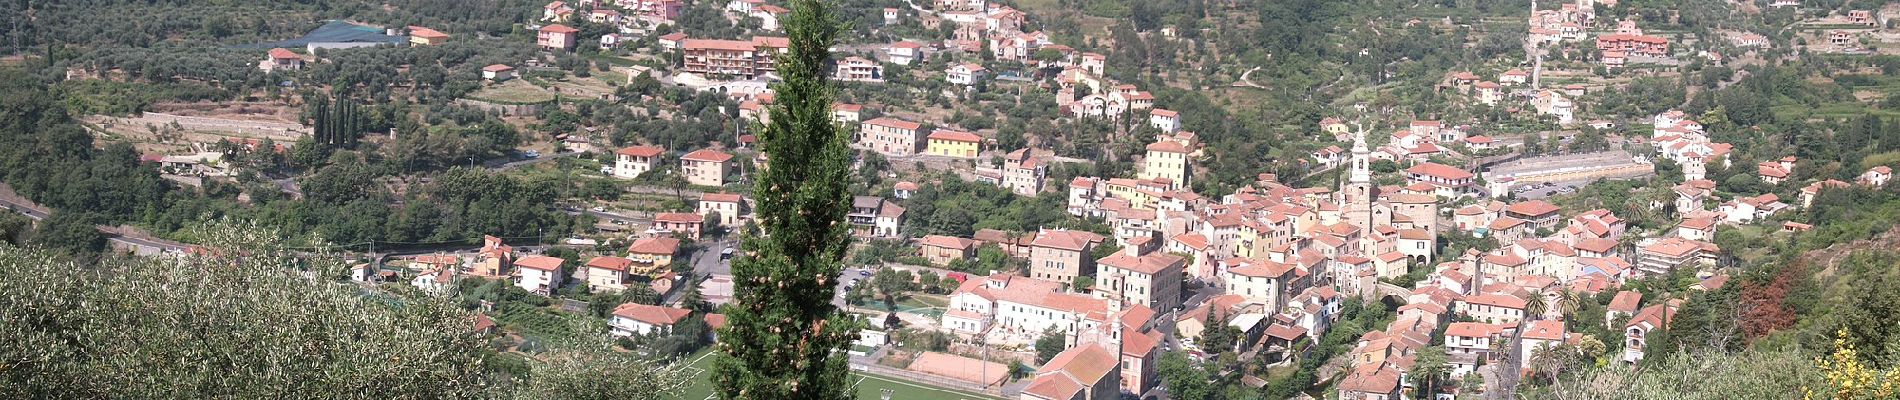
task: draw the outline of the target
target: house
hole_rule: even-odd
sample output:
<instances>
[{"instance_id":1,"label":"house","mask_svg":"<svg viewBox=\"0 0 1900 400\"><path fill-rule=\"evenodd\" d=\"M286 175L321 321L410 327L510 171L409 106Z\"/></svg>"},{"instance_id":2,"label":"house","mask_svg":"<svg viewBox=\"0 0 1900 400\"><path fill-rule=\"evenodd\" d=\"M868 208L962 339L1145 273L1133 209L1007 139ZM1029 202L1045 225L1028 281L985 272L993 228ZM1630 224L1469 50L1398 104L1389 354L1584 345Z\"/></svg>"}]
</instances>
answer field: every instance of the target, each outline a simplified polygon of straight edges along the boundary
<instances>
[{"instance_id":1,"label":"house","mask_svg":"<svg viewBox=\"0 0 1900 400\"><path fill-rule=\"evenodd\" d=\"M551 24L538 29L536 44L543 49L563 51L574 50L580 30L560 24Z\"/></svg>"},{"instance_id":2,"label":"house","mask_svg":"<svg viewBox=\"0 0 1900 400\"><path fill-rule=\"evenodd\" d=\"M1186 262L1183 257L1156 251L1132 243L1119 251L1095 261L1097 271L1093 293L1097 296L1129 306L1140 305L1156 310L1170 310L1181 305L1183 277Z\"/></svg>"},{"instance_id":3,"label":"house","mask_svg":"<svg viewBox=\"0 0 1900 400\"><path fill-rule=\"evenodd\" d=\"M1526 84L1529 79L1529 74L1521 70L1516 69L1512 69L1503 73L1499 76L1498 83L1506 85L1517 85Z\"/></svg>"},{"instance_id":4,"label":"house","mask_svg":"<svg viewBox=\"0 0 1900 400\"><path fill-rule=\"evenodd\" d=\"M1708 264L1713 264L1713 259L1719 248L1713 244L1705 241L1690 240L1678 237L1660 239L1654 243L1643 246L1639 249L1637 270L1646 275L1665 275L1677 268Z\"/></svg>"},{"instance_id":5,"label":"house","mask_svg":"<svg viewBox=\"0 0 1900 400\"><path fill-rule=\"evenodd\" d=\"M748 15L749 16L760 20L760 28L767 31L779 30L781 26L781 20L789 14L790 10L779 6L769 5L757 5Z\"/></svg>"},{"instance_id":6,"label":"house","mask_svg":"<svg viewBox=\"0 0 1900 400\"><path fill-rule=\"evenodd\" d=\"M514 262L514 255L512 247L504 244L500 238L484 235L483 240L483 246L478 252L478 257L471 266L470 272L474 275L488 277L497 277L508 276L512 273L510 269Z\"/></svg>"},{"instance_id":7,"label":"house","mask_svg":"<svg viewBox=\"0 0 1900 400\"><path fill-rule=\"evenodd\" d=\"M1849 23L1871 27L1875 27L1879 26L1879 22L1874 18L1871 10L1849 10L1847 13Z\"/></svg>"},{"instance_id":8,"label":"house","mask_svg":"<svg viewBox=\"0 0 1900 400\"><path fill-rule=\"evenodd\" d=\"M1644 35L1607 34L1597 36L1596 45L1600 51L1617 51L1632 55L1655 57L1666 57L1670 54L1668 40L1660 37Z\"/></svg>"},{"instance_id":9,"label":"house","mask_svg":"<svg viewBox=\"0 0 1900 400\"><path fill-rule=\"evenodd\" d=\"M1385 363L1377 363L1364 365L1354 368L1349 375L1342 379L1338 387L1338 398L1342 400L1402 400L1402 374L1395 366Z\"/></svg>"},{"instance_id":10,"label":"house","mask_svg":"<svg viewBox=\"0 0 1900 400\"><path fill-rule=\"evenodd\" d=\"M1503 215L1509 217L1527 221L1534 225L1534 229L1554 229L1561 216L1559 212L1561 208L1542 200L1530 200L1523 202L1512 204L1505 208Z\"/></svg>"},{"instance_id":11,"label":"house","mask_svg":"<svg viewBox=\"0 0 1900 400\"><path fill-rule=\"evenodd\" d=\"M1074 281L1077 276L1094 275L1095 270L1090 253L1095 246L1104 241L1102 236L1089 232L1058 229L1052 230L1045 229L1039 231L1030 245L1030 276L1037 279L1059 282L1066 286Z\"/></svg>"},{"instance_id":12,"label":"house","mask_svg":"<svg viewBox=\"0 0 1900 400\"><path fill-rule=\"evenodd\" d=\"M629 36L613 33L609 33L601 36L598 40L598 48L601 50L610 50L619 46L626 41L631 40L631 36Z\"/></svg>"},{"instance_id":13,"label":"house","mask_svg":"<svg viewBox=\"0 0 1900 400\"><path fill-rule=\"evenodd\" d=\"M410 36L410 43L413 45L423 46L430 45L439 45L444 43L448 40L449 35L436 30L424 27L414 26L409 26Z\"/></svg>"},{"instance_id":14,"label":"house","mask_svg":"<svg viewBox=\"0 0 1900 400\"><path fill-rule=\"evenodd\" d=\"M515 68L504 64L493 64L483 68L482 75L484 79L494 82L504 81L515 77Z\"/></svg>"},{"instance_id":15,"label":"house","mask_svg":"<svg viewBox=\"0 0 1900 400\"><path fill-rule=\"evenodd\" d=\"M1415 184L1422 183L1432 186L1432 195L1443 198L1452 198L1474 192L1475 175L1462 169L1431 162L1423 162L1405 170L1409 183Z\"/></svg>"},{"instance_id":16,"label":"house","mask_svg":"<svg viewBox=\"0 0 1900 400\"><path fill-rule=\"evenodd\" d=\"M726 179L732 172L732 155L713 149L702 149L687 154L681 157L682 167L682 172L688 183L694 185L719 187L727 183Z\"/></svg>"},{"instance_id":17,"label":"house","mask_svg":"<svg viewBox=\"0 0 1900 400\"><path fill-rule=\"evenodd\" d=\"M836 62L836 67L834 71L834 79L843 82L883 82L883 69L879 63L858 56L850 56Z\"/></svg>"},{"instance_id":18,"label":"house","mask_svg":"<svg viewBox=\"0 0 1900 400\"><path fill-rule=\"evenodd\" d=\"M633 179L646 172L653 170L658 166L663 149L656 146L631 146L617 150L615 164L612 174L615 178L628 179Z\"/></svg>"},{"instance_id":19,"label":"house","mask_svg":"<svg viewBox=\"0 0 1900 400\"><path fill-rule=\"evenodd\" d=\"M905 209L883 198L872 196L854 196L852 209L847 215L847 220L853 227L854 235L861 237L895 238L901 236L900 230Z\"/></svg>"},{"instance_id":20,"label":"house","mask_svg":"<svg viewBox=\"0 0 1900 400\"><path fill-rule=\"evenodd\" d=\"M664 335L672 332L672 327L681 322L693 312L687 309L631 303L625 303L615 308L609 321L612 334L617 337L625 337L639 335Z\"/></svg>"},{"instance_id":21,"label":"house","mask_svg":"<svg viewBox=\"0 0 1900 400\"><path fill-rule=\"evenodd\" d=\"M668 237L648 237L635 240L628 248L628 259L633 261L628 270L628 274L643 276L653 276L671 266L675 255L678 251L681 243L679 239Z\"/></svg>"},{"instance_id":22,"label":"house","mask_svg":"<svg viewBox=\"0 0 1900 400\"><path fill-rule=\"evenodd\" d=\"M1171 110L1156 108L1150 110L1150 125L1163 132L1172 133L1181 130L1181 122L1179 113Z\"/></svg>"},{"instance_id":23,"label":"house","mask_svg":"<svg viewBox=\"0 0 1900 400\"><path fill-rule=\"evenodd\" d=\"M690 213L660 213L655 216L652 228L652 232L669 232L673 234L682 234L693 240L699 240L704 224L703 215Z\"/></svg>"},{"instance_id":24,"label":"house","mask_svg":"<svg viewBox=\"0 0 1900 400\"><path fill-rule=\"evenodd\" d=\"M1796 163L1796 158L1792 156L1788 156L1776 161L1767 161L1758 163L1757 168L1758 175L1763 182L1769 184L1778 184L1786 180L1792 176Z\"/></svg>"},{"instance_id":25,"label":"house","mask_svg":"<svg viewBox=\"0 0 1900 400\"><path fill-rule=\"evenodd\" d=\"M1682 303L1680 299L1671 299L1659 304L1655 304L1644 308L1634 315L1625 325L1622 330L1625 335L1623 362L1633 363L1644 359L1644 351L1648 334L1658 329L1668 329Z\"/></svg>"},{"instance_id":26,"label":"house","mask_svg":"<svg viewBox=\"0 0 1900 400\"><path fill-rule=\"evenodd\" d=\"M727 227L738 227L742 225L742 217L748 212L743 196L739 194L723 193L704 193L697 205L697 213L701 215L715 215L717 224Z\"/></svg>"},{"instance_id":27,"label":"house","mask_svg":"<svg viewBox=\"0 0 1900 400\"><path fill-rule=\"evenodd\" d=\"M1845 47L1855 44L1855 38L1850 32L1844 31L1831 31L1828 35L1828 41L1831 45Z\"/></svg>"},{"instance_id":28,"label":"house","mask_svg":"<svg viewBox=\"0 0 1900 400\"><path fill-rule=\"evenodd\" d=\"M1000 184L1015 194L1027 196L1035 196L1041 193L1047 173L1047 166L1034 156L1030 149L1025 148L1011 152L1005 156Z\"/></svg>"},{"instance_id":29,"label":"house","mask_svg":"<svg viewBox=\"0 0 1900 400\"><path fill-rule=\"evenodd\" d=\"M289 50L281 48L273 48L267 52L267 57L259 65L260 70L267 72L282 71L293 71L301 69L304 63L303 58L297 54Z\"/></svg>"},{"instance_id":30,"label":"house","mask_svg":"<svg viewBox=\"0 0 1900 400\"><path fill-rule=\"evenodd\" d=\"M1801 189L1798 195L1803 208L1810 208L1815 198L1817 198L1822 190L1829 189L1840 189L1849 187L1851 185L1842 181L1830 179L1813 183Z\"/></svg>"},{"instance_id":31,"label":"house","mask_svg":"<svg viewBox=\"0 0 1900 400\"><path fill-rule=\"evenodd\" d=\"M948 82L959 85L970 86L974 85L986 78L987 74L987 70L980 65L972 63L960 63L947 68L945 71Z\"/></svg>"},{"instance_id":32,"label":"house","mask_svg":"<svg viewBox=\"0 0 1900 400\"><path fill-rule=\"evenodd\" d=\"M618 291L625 289L628 278L628 272L634 261L626 258L607 256L599 256L591 259L584 265L587 284L591 291L598 292Z\"/></svg>"},{"instance_id":33,"label":"house","mask_svg":"<svg viewBox=\"0 0 1900 400\"><path fill-rule=\"evenodd\" d=\"M893 196L901 200L910 198L920 187L916 183L907 181L901 181L893 185Z\"/></svg>"},{"instance_id":34,"label":"house","mask_svg":"<svg viewBox=\"0 0 1900 400\"><path fill-rule=\"evenodd\" d=\"M896 8L884 8L882 13L883 19L885 25L893 25L899 23L900 11Z\"/></svg>"},{"instance_id":35,"label":"house","mask_svg":"<svg viewBox=\"0 0 1900 400\"><path fill-rule=\"evenodd\" d=\"M973 133L948 130L934 130L927 137L928 142L925 153L929 155L962 158L976 158L980 151L983 138Z\"/></svg>"},{"instance_id":36,"label":"house","mask_svg":"<svg viewBox=\"0 0 1900 400\"><path fill-rule=\"evenodd\" d=\"M1698 216L1684 218L1677 228L1677 236L1686 240L1699 241L1710 241L1714 239L1714 234L1717 222L1714 218L1705 216Z\"/></svg>"},{"instance_id":37,"label":"house","mask_svg":"<svg viewBox=\"0 0 1900 400\"><path fill-rule=\"evenodd\" d=\"M1119 379L1121 375L1119 358L1112 352L1095 345L1083 345L1063 351L1037 370L1037 374L1019 396L1023 400L1115 400L1121 398Z\"/></svg>"},{"instance_id":38,"label":"house","mask_svg":"<svg viewBox=\"0 0 1900 400\"><path fill-rule=\"evenodd\" d=\"M1495 105L1502 100L1503 96L1500 85L1496 83L1488 81L1483 81L1476 84L1478 103L1486 105Z\"/></svg>"},{"instance_id":39,"label":"house","mask_svg":"<svg viewBox=\"0 0 1900 400\"><path fill-rule=\"evenodd\" d=\"M1605 317L1606 324L1614 324L1617 319L1621 317L1629 317L1634 316L1637 312L1643 296L1642 292L1627 290L1623 290L1615 294L1611 302L1607 307ZM1610 326L1610 328L1615 328L1615 326Z\"/></svg>"},{"instance_id":40,"label":"house","mask_svg":"<svg viewBox=\"0 0 1900 400\"><path fill-rule=\"evenodd\" d=\"M1447 325L1444 335L1444 346L1449 363L1452 367L1451 376L1456 377L1475 372L1479 359L1488 358L1494 341L1498 340L1503 333L1503 326L1476 322L1454 322Z\"/></svg>"},{"instance_id":41,"label":"house","mask_svg":"<svg viewBox=\"0 0 1900 400\"><path fill-rule=\"evenodd\" d=\"M565 1L555 1L547 4L544 8L542 20L557 21L564 20L571 15L574 9L566 5Z\"/></svg>"},{"instance_id":42,"label":"house","mask_svg":"<svg viewBox=\"0 0 1900 400\"><path fill-rule=\"evenodd\" d=\"M454 283L456 276L456 270L453 268L438 268L425 271L419 274L410 281L411 285L425 292L437 294L446 294L455 289Z\"/></svg>"},{"instance_id":43,"label":"house","mask_svg":"<svg viewBox=\"0 0 1900 400\"><path fill-rule=\"evenodd\" d=\"M562 286L565 276L561 272L562 259L548 256L529 256L515 261L518 273L517 286L532 293L548 295Z\"/></svg>"},{"instance_id":44,"label":"house","mask_svg":"<svg viewBox=\"0 0 1900 400\"><path fill-rule=\"evenodd\" d=\"M1873 186L1884 186L1892 177L1892 169L1887 166L1876 166L1861 174L1857 181L1863 184Z\"/></svg>"},{"instance_id":45,"label":"house","mask_svg":"<svg viewBox=\"0 0 1900 400\"><path fill-rule=\"evenodd\" d=\"M917 43L908 41L898 41L890 45L885 51L890 63L908 66L918 62L922 62L925 58L923 46Z\"/></svg>"},{"instance_id":46,"label":"house","mask_svg":"<svg viewBox=\"0 0 1900 400\"><path fill-rule=\"evenodd\" d=\"M1174 141L1158 141L1146 146L1146 155L1143 162L1144 167L1137 178L1143 180L1165 180L1170 185L1169 189L1188 188L1191 168L1188 158L1191 151L1181 144Z\"/></svg>"},{"instance_id":47,"label":"house","mask_svg":"<svg viewBox=\"0 0 1900 400\"><path fill-rule=\"evenodd\" d=\"M856 146L874 151L887 156L910 156L918 153L926 142L927 131L918 123L887 117L881 117L861 123Z\"/></svg>"},{"instance_id":48,"label":"house","mask_svg":"<svg viewBox=\"0 0 1900 400\"><path fill-rule=\"evenodd\" d=\"M1532 365L1531 360L1534 355L1568 341L1571 336L1566 330L1565 323L1562 319L1538 319L1525 324L1524 328L1518 335L1521 340L1521 358L1518 365Z\"/></svg>"},{"instance_id":49,"label":"house","mask_svg":"<svg viewBox=\"0 0 1900 400\"><path fill-rule=\"evenodd\" d=\"M970 239L938 235L927 235L918 242L920 255L930 261L933 265L946 266L956 260L968 260L975 256L978 242Z\"/></svg>"},{"instance_id":50,"label":"house","mask_svg":"<svg viewBox=\"0 0 1900 400\"><path fill-rule=\"evenodd\" d=\"M1626 65L1628 61L1628 53L1621 51L1610 50L1608 51L1602 51L1600 61L1606 68L1615 69L1620 68Z\"/></svg>"},{"instance_id":51,"label":"house","mask_svg":"<svg viewBox=\"0 0 1900 400\"><path fill-rule=\"evenodd\" d=\"M1514 324L1526 317L1526 308L1528 301L1523 298L1512 295L1488 293L1465 297L1456 301L1457 311L1474 319L1490 323L1507 324Z\"/></svg>"},{"instance_id":52,"label":"house","mask_svg":"<svg viewBox=\"0 0 1900 400\"><path fill-rule=\"evenodd\" d=\"M682 39L680 45L683 55L682 71L699 74L736 76L749 79L775 71L775 59L778 55L788 53L789 39L782 37L754 36L750 41L738 40Z\"/></svg>"},{"instance_id":53,"label":"house","mask_svg":"<svg viewBox=\"0 0 1900 400\"><path fill-rule=\"evenodd\" d=\"M1267 260L1248 260L1239 265L1225 268L1221 281L1226 283L1225 293L1242 296L1250 302L1264 305L1268 310L1278 310L1286 305L1294 274L1295 265Z\"/></svg>"},{"instance_id":54,"label":"house","mask_svg":"<svg viewBox=\"0 0 1900 400\"><path fill-rule=\"evenodd\" d=\"M682 42L689 37L685 32L676 32L674 33L658 36L657 43L663 50L678 50L682 48Z\"/></svg>"},{"instance_id":55,"label":"house","mask_svg":"<svg viewBox=\"0 0 1900 400\"><path fill-rule=\"evenodd\" d=\"M860 123L863 109L863 105L844 103L835 103L832 108L833 118L837 123L848 125Z\"/></svg>"}]
</instances>

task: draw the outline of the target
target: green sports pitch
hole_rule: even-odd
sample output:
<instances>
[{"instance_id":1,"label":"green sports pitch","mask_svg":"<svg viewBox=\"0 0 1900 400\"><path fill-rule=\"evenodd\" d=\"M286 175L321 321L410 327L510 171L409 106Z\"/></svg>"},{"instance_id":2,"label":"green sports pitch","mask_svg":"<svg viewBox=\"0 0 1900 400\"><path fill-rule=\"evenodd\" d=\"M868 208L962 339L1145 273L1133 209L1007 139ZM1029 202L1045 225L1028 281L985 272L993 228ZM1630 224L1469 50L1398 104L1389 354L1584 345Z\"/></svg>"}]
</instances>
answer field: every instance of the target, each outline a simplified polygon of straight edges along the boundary
<instances>
[{"instance_id":1,"label":"green sports pitch","mask_svg":"<svg viewBox=\"0 0 1900 400\"><path fill-rule=\"evenodd\" d=\"M996 400L997 397L940 388L869 374L854 372L851 378L858 392L857 398L863 400L881 400L886 389L891 391L891 400ZM681 400L703 400L714 399L712 381L709 371L712 363L711 352L702 352L691 357L689 362L683 369L688 378L688 384L680 397Z\"/></svg>"}]
</instances>

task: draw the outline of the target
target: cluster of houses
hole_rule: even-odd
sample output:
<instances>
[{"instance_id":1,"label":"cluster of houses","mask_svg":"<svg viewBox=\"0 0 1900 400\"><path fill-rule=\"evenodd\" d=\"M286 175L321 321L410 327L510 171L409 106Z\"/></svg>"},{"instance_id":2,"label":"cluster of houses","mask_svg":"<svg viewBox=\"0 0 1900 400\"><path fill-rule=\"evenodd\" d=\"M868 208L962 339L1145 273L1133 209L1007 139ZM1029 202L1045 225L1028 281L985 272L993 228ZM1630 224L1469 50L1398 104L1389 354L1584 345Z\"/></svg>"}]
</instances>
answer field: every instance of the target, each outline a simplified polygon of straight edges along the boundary
<instances>
[{"instance_id":1,"label":"cluster of houses","mask_svg":"<svg viewBox=\"0 0 1900 400\"><path fill-rule=\"evenodd\" d=\"M554 1L544 6L540 21L551 23L537 28L537 44L546 49L564 51L574 50L579 41L578 30L560 23L583 19L591 23L611 26L615 31L597 38L599 47L606 50L620 45L639 35L650 33L656 28L673 22L685 6L684 2L677 0L579 0L574 2Z\"/></svg>"},{"instance_id":2,"label":"cluster of houses","mask_svg":"<svg viewBox=\"0 0 1900 400\"><path fill-rule=\"evenodd\" d=\"M444 253L421 255L407 260L409 268L419 272L408 283L425 291L440 293L453 290L458 280L471 279L508 280L524 290L546 296L570 283L584 285L594 292L608 292L624 290L633 285L646 285L657 293L665 294L672 290L677 278L668 268L682 245L679 239L657 236L636 239L621 255L606 255L595 257L563 274L564 259L546 256L520 253L497 237L485 236L482 247L471 256ZM364 282L395 280L395 271L378 271L376 267L368 264L354 266L351 272L352 279Z\"/></svg>"}]
</instances>

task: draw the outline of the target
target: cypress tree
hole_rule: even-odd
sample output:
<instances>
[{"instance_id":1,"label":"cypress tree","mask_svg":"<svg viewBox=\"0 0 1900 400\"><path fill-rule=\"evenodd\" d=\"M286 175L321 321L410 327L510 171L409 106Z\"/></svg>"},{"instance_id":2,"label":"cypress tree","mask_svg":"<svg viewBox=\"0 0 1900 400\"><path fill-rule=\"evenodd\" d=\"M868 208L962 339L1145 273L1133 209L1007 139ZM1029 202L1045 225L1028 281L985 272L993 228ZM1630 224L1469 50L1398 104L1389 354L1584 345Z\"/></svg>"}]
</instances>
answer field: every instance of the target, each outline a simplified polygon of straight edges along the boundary
<instances>
[{"instance_id":1,"label":"cypress tree","mask_svg":"<svg viewBox=\"0 0 1900 400\"><path fill-rule=\"evenodd\" d=\"M844 133L829 115L833 97L826 72L831 64L829 49L840 29L832 10L819 0L794 0L786 27L789 38L789 54L778 56L777 70L784 80L775 85L776 99L769 122L760 134L760 150L770 155L770 168L762 171L753 191L761 234L748 233L742 240L742 254L732 262L736 290L733 304L726 306L727 325L719 335L721 352L712 369L720 399L811 399L842 400L856 397L848 381L848 357L841 351L857 337L858 324L839 313L830 301L850 238L845 217L851 206L848 190L851 158Z\"/></svg>"}]
</instances>

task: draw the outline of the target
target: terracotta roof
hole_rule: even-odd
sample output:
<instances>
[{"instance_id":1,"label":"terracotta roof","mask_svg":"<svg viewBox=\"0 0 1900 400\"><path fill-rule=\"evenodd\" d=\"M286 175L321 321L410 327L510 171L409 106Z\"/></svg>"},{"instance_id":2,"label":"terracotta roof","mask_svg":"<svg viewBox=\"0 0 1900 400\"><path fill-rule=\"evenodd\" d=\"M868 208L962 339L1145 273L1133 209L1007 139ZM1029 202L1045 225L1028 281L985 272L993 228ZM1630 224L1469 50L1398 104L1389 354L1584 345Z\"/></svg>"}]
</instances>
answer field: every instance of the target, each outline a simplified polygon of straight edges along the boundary
<instances>
[{"instance_id":1,"label":"terracotta roof","mask_svg":"<svg viewBox=\"0 0 1900 400\"><path fill-rule=\"evenodd\" d=\"M788 48L790 44L789 38L785 37L765 36L753 36L751 39L751 43L758 47L773 48Z\"/></svg>"},{"instance_id":2,"label":"terracotta roof","mask_svg":"<svg viewBox=\"0 0 1900 400\"><path fill-rule=\"evenodd\" d=\"M912 182L906 181L902 181L894 184L894 189L897 190L914 191L919 189L918 184Z\"/></svg>"},{"instance_id":3,"label":"terracotta roof","mask_svg":"<svg viewBox=\"0 0 1900 400\"><path fill-rule=\"evenodd\" d=\"M702 149L687 154L681 157L682 160L717 162L726 162L734 157L731 155L717 150L709 149Z\"/></svg>"},{"instance_id":4,"label":"terracotta roof","mask_svg":"<svg viewBox=\"0 0 1900 400\"><path fill-rule=\"evenodd\" d=\"M1091 243L1102 241L1101 237L1093 233L1081 231L1061 230L1043 230L1038 233L1031 245L1038 247L1047 247L1075 251L1081 251Z\"/></svg>"},{"instance_id":5,"label":"terracotta roof","mask_svg":"<svg viewBox=\"0 0 1900 400\"><path fill-rule=\"evenodd\" d=\"M634 157L654 157L659 155L665 150L656 146L645 146L630 146L616 151L616 154Z\"/></svg>"},{"instance_id":6,"label":"terracotta roof","mask_svg":"<svg viewBox=\"0 0 1900 400\"><path fill-rule=\"evenodd\" d=\"M578 29L559 24L551 24L553 25L544 26L538 30L542 32L565 33L569 34L579 32Z\"/></svg>"},{"instance_id":7,"label":"terracotta roof","mask_svg":"<svg viewBox=\"0 0 1900 400\"><path fill-rule=\"evenodd\" d=\"M1643 296L1641 292L1626 290L1617 293L1609 305L1606 310L1623 312L1632 314L1636 312Z\"/></svg>"},{"instance_id":8,"label":"terracotta roof","mask_svg":"<svg viewBox=\"0 0 1900 400\"><path fill-rule=\"evenodd\" d=\"M674 41L676 42L687 38L688 36L685 32L676 32L674 33L659 36L660 40L670 41Z\"/></svg>"},{"instance_id":9,"label":"terracotta roof","mask_svg":"<svg viewBox=\"0 0 1900 400\"><path fill-rule=\"evenodd\" d=\"M1507 212L1515 213L1520 215L1533 216L1538 216L1558 212L1560 209L1556 206L1542 200L1531 200L1510 205L1506 209Z\"/></svg>"},{"instance_id":10,"label":"terracotta roof","mask_svg":"<svg viewBox=\"0 0 1900 400\"><path fill-rule=\"evenodd\" d=\"M1410 173L1440 178L1450 180L1455 180L1472 179L1475 175L1459 168L1444 165L1430 162L1424 162L1407 169L1406 171Z\"/></svg>"},{"instance_id":11,"label":"terracotta roof","mask_svg":"<svg viewBox=\"0 0 1900 400\"><path fill-rule=\"evenodd\" d=\"M686 309L648 305L636 303L627 303L619 306L612 312L614 316L626 318L657 326L669 326L679 322L693 312Z\"/></svg>"},{"instance_id":12,"label":"terracotta roof","mask_svg":"<svg viewBox=\"0 0 1900 400\"><path fill-rule=\"evenodd\" d=\"M1178 113L1174 111L1165 109L1155 108L1150 111L1151 115L1157 116L1170 117L1178 117Z\"/></svg>"},{"instance_id":13,"label":"terracotta roof","mask_svg":"<svg viewBox=\"0 0 1900 400\"><path fill-rule=\"evenodd\" d=\"M906 130L918 130L923 126L919 123L886 117L881 117L866 121L862 123L868 125L888 127Z\"/></svg>"},{"instance_id":14,"label":"terracotta roof","mask_svg":"<svg viewBox=\"0 0 1900 400\"><path fill-rule=\"evenodd\" d=\"M1153 152L1155 151L1175 153L1186 153L1189 151L1178 142L1167 140L1163 140L1146 146L1146 150Z\"/></svg>"},{"instance_id":15,"label":"terracotta roof","mask_svg":"<svg viewBox=\"0 0 1900 400\"><path fill-rule=\"evenodd\" d=\"M528 256L515 261L515 265L518 267L534 269L546 271L557 271L564 260L559 258L544 256Z\"/></svg>"},{"instance_id":16,"label":"terracotta roof","mask_svg":"<svg viewBox=\"0 0 1900 400\"><path fill-rule=\"evenodd\" d=\"M756 47L753 42L748 41L728 40L706 39L685 39L680 42L680 47L687 50L712 50L735 51L755 51Z\"/></svg>"},{"instance_id":17,"label":"terracotta roof","mask_svg":"<svg viewBox=\"0 0 1900 400\"><path fill-rule=\"evenodd\" d=\"M1059 354L1038 370L1039 374L1023 392L1049 399L1068 399L1073 398L1084 389L1092 386L1103 379L1119 365L1118 357L1094 345L1084 345L1074 347Z\"/></svg>"},{"instance_id":18,"label":"terracotta roof","mask_svg":"<svg viewBox=\"0 0 1900 400\"><path fill-rule=\"evenodd\" d=\"M702 223L704 216L692 213L658 213L654 219L656 222L677 223Z\"/></svg>"},{"instance_id":19,"label":"terracotta roof","mask_svg":"<svg viewBox=\"0 0 1900 400\"><path fill-rule=\"evenodd\" d=\"M726 315L719 313L707 313L704 317L705 322L711 329L722 329L726 324Z\"/></svg>"},{"instance_id":20,"label":"terracotta roof","mask_svg":"<svg viewBox=\"0 0 1900 400\"><path fill-rule=\"evenodd\" d=\"M412 26L409 27L412 36L428 38L445 38L450 36L446 34L436 30L424 27Z\"/></svg>"},{"instance_id":21,"label":"terracotta roof","mask_svg":"<svg viewBox=\"0 0 1900 400\"><path fill-rule=\"evenodd\" d=\"M268 56L273 59L301 59L301 57L295 53L289 50L281 48L274 48L268 51Z\"/></svg>"},{"instance_id":22,"label":"terracotta roof","mask_svg":"<svg viewBox=\"0 0 1900 400\"><path fill-rule=\"evenodd\" d=\"M1226 271L1232 274L1253 277L1276 278L1283 277L1295 267L1295 265L1264 260L1259 260L1256 262L1248 262L1240 267L1230 268Z\"/></svg>"},{"instance_id":23,"label":"terracotta roof","mask_svg":"<svg viewBox=\"0 0 1900 400\"><path fill-rule=\"evenodd\" d=\"M920 240L920 245L954 249L967 249L975 246L976 240L948 236L936 235L927 235Z\"/></svg>"},{"instance_id":24,"label":"terracotta roof","mask_svg":"<svg viewBox=\"0 0 1900 400\"><path fill-rule=\"evenodd\" d=\"M598 268L619 271L626 271L632 264L634 260L619 257L605 256L598 256L588 261L585 265L590 268Z\"/></svg>"},{"instance_id":25,"label":"terracotta roof","mask_svg":"<svg viewBox=\"0 0 1900 400\"><path fill-rule=\"evenodd\" d=\"M934 130L927 138L931 140L943 140L961 142L980 142L984 139L980 136L969 132L946 130Z\"/></svg>"},{"instance_id":26,"label":"terracotta roof","mask_svg":"<svg viewBox=\"0 0 1900 400\"><path fill-rule=\"evenodd\" d=\"M1563 321L1554 319L1544 319L1530 322L1521 336L1526 339L1557 341L1563 340L1567 335Z\"/></svg>"},{"instance_id":27,"label":"terracotta roof","mask_svg":"<svg viewBox=\"0 0 1900 400\"><path fill-rule=\"evenodd\" d=\"M629 246L629 252L636 254L648 254L671 255L676 253L681 243L679 239L668 237L653 237L649 238L642 238L637 240Z\"/></svg>"},{"instance_id":28,"label":"terracotta roof","mask_svg":"<svg viewBox=\"0 0 1900 400\"><path fill-rule=\"evenodd\" d=\"M735 203L743 200L743 195L731 193L703 193L702 196L701 201L706 202L718 202Z\"/></svg>"},{"instance_id":29,"label":"terracotta roof","mask_svg":"<svg viewBox=\"0 0 1900 400\"><path fill-rule=\"evenodd\" d=\"M1495 294L1481 294L1474 296L1469 296L1462 300L1468 303L1523 310L1528 303L1525 299L1514 296Z\"/></svg>"},{"instance_id":30,"label":"terracotta roof","mask_svg":"<svg viewBox=\"0 0 1900 400\"><path fill-rule=\"evenodd\" d=\"M1131 257L1121 250L1097 261L1098 265L1123 269L1154 275L1167 268L1180 266L1183 262L1183 258L1170 254L1156 252L1138 257Z\"/></svg>"}]
</instances>

